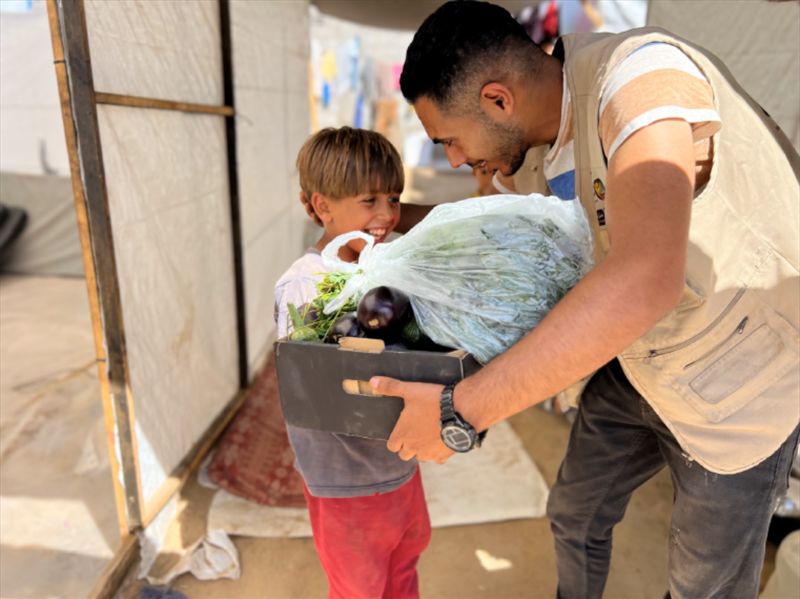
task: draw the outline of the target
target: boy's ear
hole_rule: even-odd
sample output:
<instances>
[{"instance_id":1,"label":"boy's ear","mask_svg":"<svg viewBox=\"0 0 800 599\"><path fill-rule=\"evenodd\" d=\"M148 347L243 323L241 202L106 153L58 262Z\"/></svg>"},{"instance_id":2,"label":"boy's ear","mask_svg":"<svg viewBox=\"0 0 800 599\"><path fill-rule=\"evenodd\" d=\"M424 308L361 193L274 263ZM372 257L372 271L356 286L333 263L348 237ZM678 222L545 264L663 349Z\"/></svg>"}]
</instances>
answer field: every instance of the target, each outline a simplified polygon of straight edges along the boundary
<instances>
[{"instance_id":1,"label":"boy's ear","mask_svg":"<svg viewBox=\"0 0 800 599\"><path fill-rule=\"evenodd\" d=\"M330 206L331 200L318 192L313 192L311 199L311 204L313 207L316 214L323 223L328 223L332 221L332 215L330 211Z\"/></svg>"},{"instance_id":2,"label":"boy's ear","mask_svg":"<svg viewBox=\"0 0 800 599\"><path fill-rule=\"evenodd\" d=\"M321 226L324 224L322 222L314 211L312 204L303 191L300 191L299 194L301 202L306 212L310 218L314 221L317 226Z\"/></svg>"}]
</instances>

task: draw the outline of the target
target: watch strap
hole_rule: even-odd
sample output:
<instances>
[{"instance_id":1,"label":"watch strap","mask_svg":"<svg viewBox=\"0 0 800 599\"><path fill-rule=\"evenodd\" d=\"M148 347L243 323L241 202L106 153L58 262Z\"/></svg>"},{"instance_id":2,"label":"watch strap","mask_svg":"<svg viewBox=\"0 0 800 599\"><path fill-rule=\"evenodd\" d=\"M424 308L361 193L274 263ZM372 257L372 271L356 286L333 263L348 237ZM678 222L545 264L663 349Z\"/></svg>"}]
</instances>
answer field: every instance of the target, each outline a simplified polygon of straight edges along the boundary
<instances>
[{"instance_id":1,"label":"watch strap","mask_svg":"<svg viewBox=\"0 0 800 599\"><path fill-rule=\"evenodd\" d=\"M455 412L453 396L455 384L447 385L442 392L440 398L440 419L442 423L455 419Z\"/></svg>"}]
</instances>

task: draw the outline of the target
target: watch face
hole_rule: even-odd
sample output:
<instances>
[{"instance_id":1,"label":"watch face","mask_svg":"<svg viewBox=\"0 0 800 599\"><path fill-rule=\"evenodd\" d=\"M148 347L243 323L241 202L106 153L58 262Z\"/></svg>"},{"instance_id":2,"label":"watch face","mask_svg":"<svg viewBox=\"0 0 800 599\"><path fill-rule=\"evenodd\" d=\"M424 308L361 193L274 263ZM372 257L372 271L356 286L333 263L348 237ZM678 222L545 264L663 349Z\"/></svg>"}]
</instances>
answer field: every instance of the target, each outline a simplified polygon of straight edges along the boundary
<instances>
[{"instance_id":1,"label":"watch face","mask_svg":"<svg viewBox=\"0 0 800 599\"><path fill-rule=\"evenodd\" d=\"M469 434L463 429L457 426L451 426L445 426L442 430L442 439L446 446L457 452L465 452L469 451L472 445L472 440Z\"/></svg>"}]
</instances>

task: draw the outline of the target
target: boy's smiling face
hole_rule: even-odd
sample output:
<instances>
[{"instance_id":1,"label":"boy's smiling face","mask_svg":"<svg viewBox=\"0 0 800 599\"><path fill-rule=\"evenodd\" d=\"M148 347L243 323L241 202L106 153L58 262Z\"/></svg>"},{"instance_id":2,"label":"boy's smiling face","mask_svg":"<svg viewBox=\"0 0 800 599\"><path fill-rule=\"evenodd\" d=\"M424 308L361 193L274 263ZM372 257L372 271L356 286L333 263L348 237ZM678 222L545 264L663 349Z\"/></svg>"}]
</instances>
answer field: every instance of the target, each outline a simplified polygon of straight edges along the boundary
<instances>
[{"instance_id":1,"label":"boy's smiling face","mask_svg":"<svg viewBox=\"0 0 800 599\"><path fill-rule=\"evenodd\" d=\"M312 205L325 226L325 233L317 246L325 246L337 236L354 231L360 231L373 236L376 243L382 243L395 228L400 218L400 194L370 193L333 200L314 192L312 199ZM366 244L360 239L350 241L340 254L342 259L354 261Z\"/></svg>"}]
</instances>

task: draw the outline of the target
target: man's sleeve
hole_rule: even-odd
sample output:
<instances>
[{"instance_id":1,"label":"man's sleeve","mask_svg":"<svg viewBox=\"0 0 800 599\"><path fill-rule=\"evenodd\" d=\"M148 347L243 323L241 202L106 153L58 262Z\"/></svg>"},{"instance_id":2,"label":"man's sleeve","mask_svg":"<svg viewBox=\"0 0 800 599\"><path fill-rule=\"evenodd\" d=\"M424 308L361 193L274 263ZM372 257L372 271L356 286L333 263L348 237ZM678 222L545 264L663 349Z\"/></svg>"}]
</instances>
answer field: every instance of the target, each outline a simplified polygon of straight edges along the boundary
<instances>
[{"instance_id":1,"label":"man's sleeve","mask_svg":"<svg viewBox=\"0 0 800 599\"><path fill-rule=\"evenodd\" d=\"M692 60L674 45L662 43L644 45L625 59L609 79L601 99L599 122L599 132L606 157L610 160L617 148L637 130L659 121L667 119L681 119L691 124L699 162L708 157L708 139L721 129L721 119L714 106L712 89L706 78Z\"/></svg>"}]
</instances>

